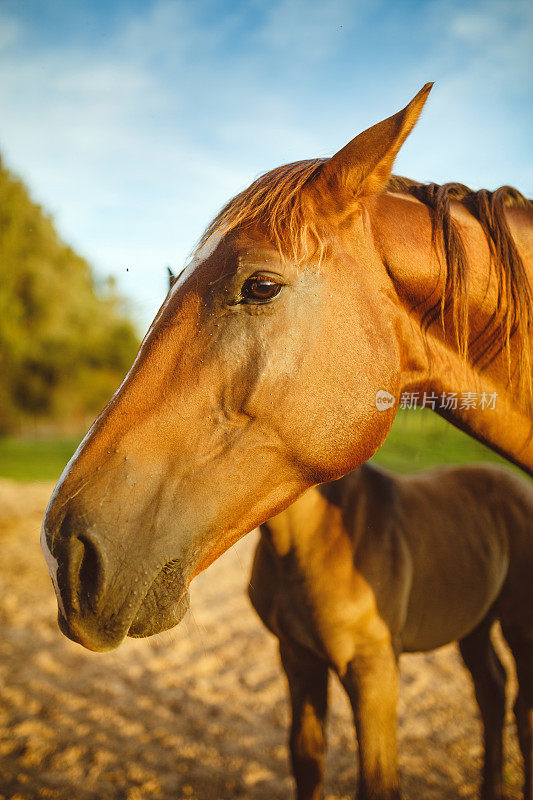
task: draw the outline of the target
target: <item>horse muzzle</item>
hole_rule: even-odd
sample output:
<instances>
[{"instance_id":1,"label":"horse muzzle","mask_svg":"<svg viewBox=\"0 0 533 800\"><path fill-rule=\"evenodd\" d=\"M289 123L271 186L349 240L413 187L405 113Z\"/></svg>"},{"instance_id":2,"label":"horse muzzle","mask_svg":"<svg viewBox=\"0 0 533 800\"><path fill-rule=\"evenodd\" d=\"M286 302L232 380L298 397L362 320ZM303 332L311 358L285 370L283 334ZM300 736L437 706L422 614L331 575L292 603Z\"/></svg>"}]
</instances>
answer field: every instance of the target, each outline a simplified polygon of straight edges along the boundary
<instances>
[{"instance_id":1,"label":"horse muzzle","mask_svg":"<svg viewBox=\"0 0 533 800\"><path fill-rule=\"evenodd\" d=\"M126 636L145 637L169 629L179 623L188 609L189 597L180 559L150 564L150 559L138 559L142 563L136 568L132 564L132 552L127 559L123 548L110 555L109 548L102 545L105 540L95 527L78 530L67 513L52 537L44 522L41 537L41 542L58 600L58 621L61 631L70 639L93 651L105 651L117 648ZM130 571L125 573L127 563Z\"/></svg>"}]
</instances>

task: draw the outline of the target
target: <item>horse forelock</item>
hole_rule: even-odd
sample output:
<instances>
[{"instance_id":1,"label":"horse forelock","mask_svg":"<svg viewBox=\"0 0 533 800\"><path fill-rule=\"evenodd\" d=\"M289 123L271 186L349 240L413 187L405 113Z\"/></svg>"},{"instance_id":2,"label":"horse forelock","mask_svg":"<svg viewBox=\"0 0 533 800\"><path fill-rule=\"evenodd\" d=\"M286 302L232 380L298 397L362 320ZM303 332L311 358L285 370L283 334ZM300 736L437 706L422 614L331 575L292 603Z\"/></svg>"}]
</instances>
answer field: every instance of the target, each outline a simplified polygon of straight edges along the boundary
<instances>
[{"instance_id":1,"label":"horse forelock","mask_svg":"<svg viewBox=\"0 0 533 800\"><path fill-rule=\"evenodd\" d=\"M303 188L320 170L326 159L317 158L287 164L276 168L260 176L248 187L234 197L225 205L206 230L200 241L200 247L205 246L210 240L219 238L237 229L261 228L281 255L289 257L299 261L309 253L309 245L311 238L315 245L321 246L323 242L322 224L324 220L308 201Z\"/></svg>"}]
</instances>

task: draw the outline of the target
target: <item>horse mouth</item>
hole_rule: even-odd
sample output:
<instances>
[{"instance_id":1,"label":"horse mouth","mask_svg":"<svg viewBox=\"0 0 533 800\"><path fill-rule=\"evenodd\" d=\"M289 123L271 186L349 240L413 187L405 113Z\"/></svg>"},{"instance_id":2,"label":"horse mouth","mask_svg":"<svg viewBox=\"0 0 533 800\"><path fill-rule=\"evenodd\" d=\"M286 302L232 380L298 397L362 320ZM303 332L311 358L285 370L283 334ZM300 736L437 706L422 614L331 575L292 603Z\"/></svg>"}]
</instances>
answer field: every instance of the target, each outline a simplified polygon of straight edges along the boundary
<instances>
[{"instance_id":1,"label":"horse mouth","mask_svg":"<svg viewBox=\"0 0 533 800\"><path fill-rule=\"evenodd\" d=\"M168 562L160 570L143 596L139 596L135 606L136 610L131 618L122 606L122 613L98 613L92 608L86 605L74 609L69 607L66 615L61 608L58 613L58 624L63 634L73 641L93 651L102 652L116 649L127 636L134 638L144 638L172 628L182 620L189 607L189 595L180 564L176 562Z\"/></svg>"},{"instance_id":2,"label":"horse mouth","mask_svg":"<svg viewBox=\"0 0 533 800\"><path fill-rule=\"evenodd\" d=\"M171 628L178 624L184 617L189 607L189 595L179 562L171 561L164 565L153 581L140 604L127 632L128 636L135 638L147 637Z\"/></svg>"}]
</instances>

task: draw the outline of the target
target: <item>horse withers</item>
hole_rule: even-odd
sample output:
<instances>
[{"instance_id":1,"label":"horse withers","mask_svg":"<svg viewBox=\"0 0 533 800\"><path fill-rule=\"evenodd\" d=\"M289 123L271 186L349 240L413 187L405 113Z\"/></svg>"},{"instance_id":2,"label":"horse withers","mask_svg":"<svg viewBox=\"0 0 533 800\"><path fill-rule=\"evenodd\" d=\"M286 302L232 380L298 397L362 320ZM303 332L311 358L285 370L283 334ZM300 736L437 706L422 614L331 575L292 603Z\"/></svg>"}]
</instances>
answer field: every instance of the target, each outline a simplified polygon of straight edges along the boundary
<instances>
[{"instance_id":1,"label":"horse withers","mask_svg":"<svg viewBox=\"0 0 533 800\"><path fill-rule=\"evenodd\" d=\"M298 800L318 800L322 795L328 671L336 671L352 704L359 747L359 797L386 800L399 797L397 742L398 659L401 652L431 650L456 640L473 679L484 728L485 754L482 789L483 800L502 799L502 739L505 714L505 671L491 642L490 630L497 618L516 661L519 689L514 709L525 767L525 799L532 799L533 678L533 484L496 466L444 467L416 475L398 477L368 464L340 479L310 489L289 508L262 525L249 588L251 601L264 624L278 637L282 664L288 679L292 709L290 748Z\"/></svg>"}]
</instances>

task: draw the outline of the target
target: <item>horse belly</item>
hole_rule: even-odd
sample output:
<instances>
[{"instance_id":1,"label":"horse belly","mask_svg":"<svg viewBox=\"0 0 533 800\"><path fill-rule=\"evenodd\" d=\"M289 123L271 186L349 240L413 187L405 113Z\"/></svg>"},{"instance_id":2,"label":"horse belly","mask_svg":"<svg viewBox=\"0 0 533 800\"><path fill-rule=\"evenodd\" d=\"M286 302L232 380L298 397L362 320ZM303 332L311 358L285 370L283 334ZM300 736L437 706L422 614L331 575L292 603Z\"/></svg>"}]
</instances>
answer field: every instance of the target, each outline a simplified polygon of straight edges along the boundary
<instances>
[{"instance_id":1,"label":"horse belly","mask_svg":"<svg viewBox=\"0 0 533 800\"><path fill-rule=\"evenodd\" d=\"M460 543L451 536L448 542L439 537L439 544L433 553L418 551L413 570L413 580L405 623L401 638L403 651L427 651L461 639L476 627L487 614L499 596L507 574L509 557L505 539L499 536L489 537L486 532L479 531L473 539L471 548L467 537L461 538Z\"/></svg>"},{"instance_id":2,"label":"horse belly","mask_svg":"<svg viewBox=\"0 0 533 800\"><path fill-rule=\"evenodd\" d=\"M462 604L458 607L454 607L446 597L437 595L432 596L431 601L422 613L407 622L405 629L401 638L403 652L429 651L461 639L474 629L486 615L492 605L492 601L482 603Z\"/></svg>"}]
</instances>

